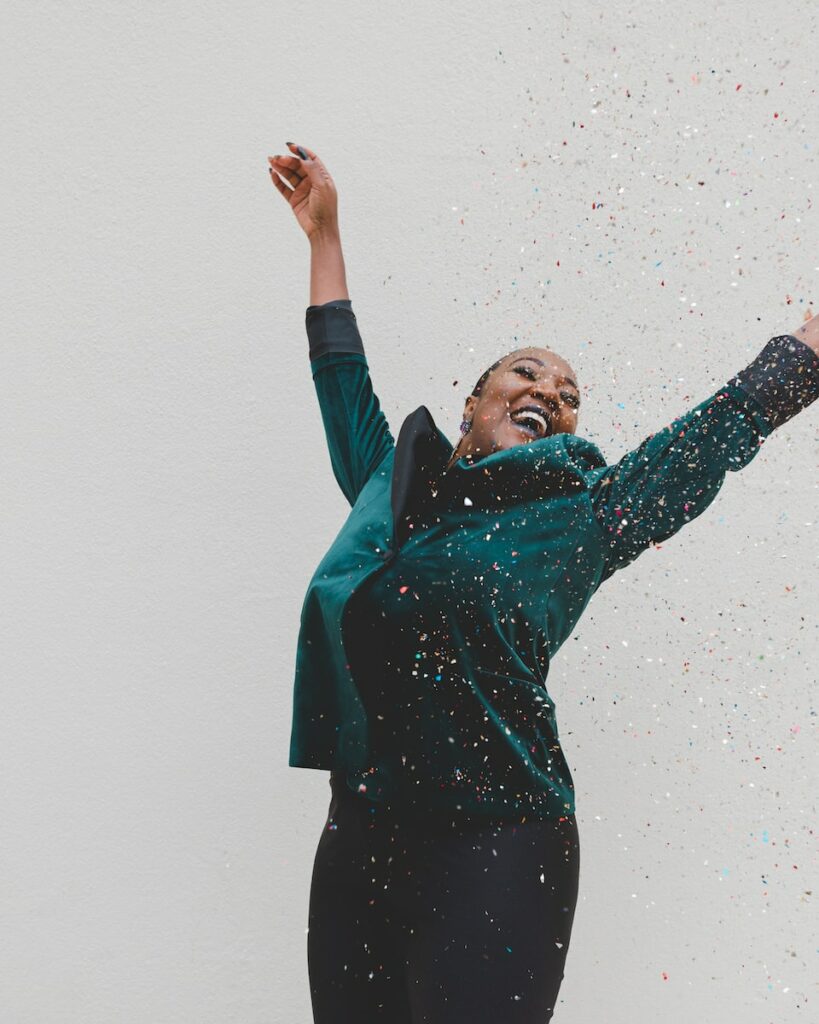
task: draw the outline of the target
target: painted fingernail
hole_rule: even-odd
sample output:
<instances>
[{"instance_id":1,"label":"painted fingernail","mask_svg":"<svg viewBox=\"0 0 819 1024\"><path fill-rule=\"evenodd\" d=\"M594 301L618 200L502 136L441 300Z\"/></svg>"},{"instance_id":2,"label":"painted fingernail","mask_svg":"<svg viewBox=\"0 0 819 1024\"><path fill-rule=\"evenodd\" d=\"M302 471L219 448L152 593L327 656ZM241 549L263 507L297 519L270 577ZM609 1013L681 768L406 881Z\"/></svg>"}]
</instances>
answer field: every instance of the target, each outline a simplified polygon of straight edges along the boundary
<instances>
[{"instance_id":1,"label":"painted fingernail","mask_svg":"<svg viewBox=\"0 0 819 1024\"><path fill-rule=\"evenodd\" d=\"M296 149L302 159L306 160L309 159L307 154L302 147L297 145Z\"/></svg>"}]
</instances>

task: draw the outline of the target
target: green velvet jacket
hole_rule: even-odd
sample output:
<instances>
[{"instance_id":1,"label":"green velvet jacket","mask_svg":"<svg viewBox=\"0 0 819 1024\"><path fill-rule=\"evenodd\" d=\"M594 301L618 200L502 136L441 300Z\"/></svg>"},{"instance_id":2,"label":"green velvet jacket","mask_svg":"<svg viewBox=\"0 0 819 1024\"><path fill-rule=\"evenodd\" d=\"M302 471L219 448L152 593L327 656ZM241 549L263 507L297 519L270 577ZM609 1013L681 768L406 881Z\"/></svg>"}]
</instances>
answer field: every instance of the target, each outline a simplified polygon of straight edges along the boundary
<instances>
[{"instance_id":1,"label":"green velvet jacket","mask_svg":"<svg viewBox=\"0 0 819 1024\"><path fill-rule=\"evenodd\" d=\"M748 466L769 434L819 395L819 372L814 351L791 335L773 337L752 363L706 399L611 464L587 438L562 433L493 453L473 463L461 460L442 472L454 448L422 404L405 418L395 442L374 391L351 300L339 300L306 309L312 372L334 475L352 509L310 581L302 608L296 660L289 765L333 771L366 800L394 802L427 815L515 821L558 817L575 812L572 779L560 746L554 703L546 687L550 661L571 633L592 595L612 574L698 517L714 501L727 473Z\"/></svg>"}]
</instances>

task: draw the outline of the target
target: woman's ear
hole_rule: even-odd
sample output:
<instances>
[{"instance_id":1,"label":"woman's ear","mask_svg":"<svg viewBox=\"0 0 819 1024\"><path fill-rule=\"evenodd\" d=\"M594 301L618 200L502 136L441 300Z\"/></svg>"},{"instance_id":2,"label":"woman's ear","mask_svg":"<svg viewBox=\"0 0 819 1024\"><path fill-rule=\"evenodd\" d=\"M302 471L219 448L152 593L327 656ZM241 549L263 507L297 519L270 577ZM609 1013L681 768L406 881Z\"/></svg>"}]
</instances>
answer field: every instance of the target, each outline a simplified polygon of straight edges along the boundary
<instances>
[{"instance_id":1,"label":"woman's ear","mask_svg":"<svg viewBox=\"0 0 819 1024\"><path fill-rule=\"evenodd\" d=\"M467 420L471 420L474 413L475 406L477 405L478 399L475 395L470 395L466 400L464 411L463 418Z\"/></svg>"}]
</instances>

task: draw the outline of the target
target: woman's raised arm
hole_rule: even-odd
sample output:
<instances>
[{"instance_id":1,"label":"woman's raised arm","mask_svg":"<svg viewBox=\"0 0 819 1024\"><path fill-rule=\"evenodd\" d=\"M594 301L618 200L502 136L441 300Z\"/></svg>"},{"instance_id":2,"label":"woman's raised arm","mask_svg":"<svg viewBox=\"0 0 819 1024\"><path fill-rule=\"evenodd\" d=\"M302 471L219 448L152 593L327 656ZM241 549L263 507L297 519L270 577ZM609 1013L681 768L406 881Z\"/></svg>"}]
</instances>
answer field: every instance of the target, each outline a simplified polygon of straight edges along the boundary
<instances>
[{"instance_id":1,"label":"woman's raised arm","mask_svg":"<svg viewBox=\"0 0 819 1024\"><path fill-rule=\"evenodd\" d=\"M394 447L394 440L372 385L363 345L348 293L338 219L336 187L324 165L312 150L288 143L300 156L270 157L270 173L276 187L288 202L311 245L310 305L306 311L306 327L309 344L309 358L334 475L342 491L352 507L374 470Z\"/></svg>"},{"instance_id":2,"label":"woman's raised arm","mask_svg":"<svg viewBox=\"0 0 819 1024\"><path fill-rule=\"evenodd\" d=\"M717 495L728 471L737 471L749 464L768 435L819 397L819 336L819 316L792 334L772 337L756 358L706 400L652 435L614 464L593 470L587 477L593 510L606 538L606 564L601 583L616 571L631 562L652 544L667 539L706 510Z\"/></svg>"}]
</instances>

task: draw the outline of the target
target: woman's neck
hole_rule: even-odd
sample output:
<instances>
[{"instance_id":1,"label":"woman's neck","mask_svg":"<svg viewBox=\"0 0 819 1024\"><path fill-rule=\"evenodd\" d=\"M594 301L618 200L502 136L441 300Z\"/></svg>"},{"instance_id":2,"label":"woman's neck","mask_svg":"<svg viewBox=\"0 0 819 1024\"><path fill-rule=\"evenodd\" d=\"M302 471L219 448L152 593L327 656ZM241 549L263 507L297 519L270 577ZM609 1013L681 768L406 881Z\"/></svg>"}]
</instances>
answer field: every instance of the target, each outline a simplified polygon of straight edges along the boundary
<instances>
[{"instance_id":1,"label":"woman's neck","mask_svg":"<svg viewBox=\"0 0 819 1024\"><path fill-rule=\"evenodd\" d=\"M453 467L455 463L462 459L471 464L475 461L474 453L469 452L463 453L459 453L457 445L443 470L444 474Z\"/></svg>"},{"instance_id":2,"label":"woman's neck","mask_svg":"<svg viewBox=\"0 0 819 1024\"><path fill-rule=\"evenodd\" d=\"M443 472L446 472L452 468L452 467L462 456L459 455L457 445L445 466Z\"/></svg>"}]
</instances>

